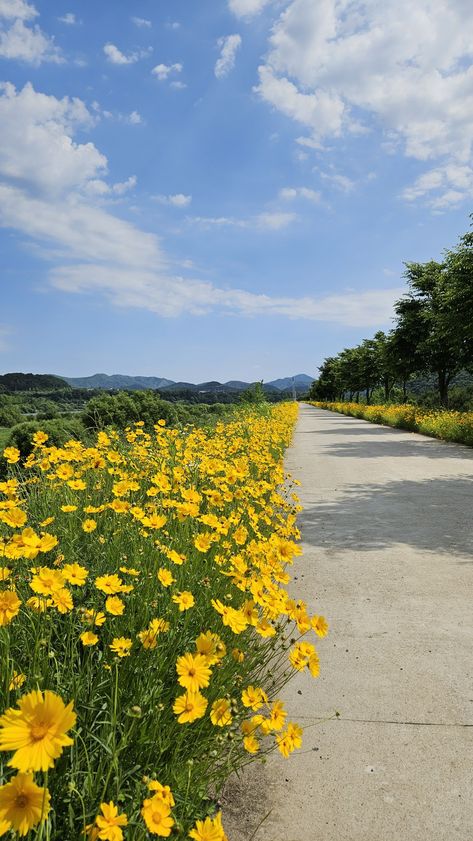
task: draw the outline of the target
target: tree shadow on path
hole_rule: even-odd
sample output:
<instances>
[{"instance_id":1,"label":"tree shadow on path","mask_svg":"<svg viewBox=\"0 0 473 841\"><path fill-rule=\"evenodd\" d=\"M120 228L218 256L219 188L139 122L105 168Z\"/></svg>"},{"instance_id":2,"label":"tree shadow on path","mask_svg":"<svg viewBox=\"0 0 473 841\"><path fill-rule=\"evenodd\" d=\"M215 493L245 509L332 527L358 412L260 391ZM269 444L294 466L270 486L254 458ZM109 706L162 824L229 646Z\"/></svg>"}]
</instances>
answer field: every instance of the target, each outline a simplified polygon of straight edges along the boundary
<instances>
[{"instance_id":1,"label":"tree shadow on path","mask_svg":"<svg viewBox=\"0 0 473 841\"><path fill-rule=\"evenodd\" d=\"M473 532L472 525L473 503L473 480L468 476L455 476L421 481L403 480L384 483L348 486L339 498L310 505L306 504L298 519L303 541L317 547L361 551L380 550L400 543L419 550L448 553L457 557L468 556L473 560Z\"/></svg>"}]
</instances>

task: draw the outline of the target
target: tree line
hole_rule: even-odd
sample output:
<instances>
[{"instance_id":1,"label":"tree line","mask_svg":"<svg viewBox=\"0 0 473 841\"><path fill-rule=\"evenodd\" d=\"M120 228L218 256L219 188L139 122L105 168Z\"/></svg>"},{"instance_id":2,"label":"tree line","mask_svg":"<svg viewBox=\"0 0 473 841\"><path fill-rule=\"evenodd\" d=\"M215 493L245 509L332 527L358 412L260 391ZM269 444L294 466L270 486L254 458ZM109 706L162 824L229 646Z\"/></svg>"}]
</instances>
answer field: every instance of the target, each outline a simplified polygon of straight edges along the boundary
<instances>
[{"instance_id":1,"label":"tree line","mask_svg":"<svg viewBox=\"0 0 473 841\"><path fill-rule=\"evenodd\" d=\"M445 251L442 262L431 261L424 263L406 262L404 275L409 290L395 305L395 326L389 333L379 332L356 347L346 348L336 356L326 358L319 368L320 375L311 388L309 395L313 400L364 399L370 404L374 389L382 388L385 401L391 400L395 389L400 389L403 402L407 400L408 383L415 376L429 375L434 376L441 406L448 406L449 388L455 376L462 370L473 371L473 231L461 236L457 247Z\"/></svg>"}]
</instances>

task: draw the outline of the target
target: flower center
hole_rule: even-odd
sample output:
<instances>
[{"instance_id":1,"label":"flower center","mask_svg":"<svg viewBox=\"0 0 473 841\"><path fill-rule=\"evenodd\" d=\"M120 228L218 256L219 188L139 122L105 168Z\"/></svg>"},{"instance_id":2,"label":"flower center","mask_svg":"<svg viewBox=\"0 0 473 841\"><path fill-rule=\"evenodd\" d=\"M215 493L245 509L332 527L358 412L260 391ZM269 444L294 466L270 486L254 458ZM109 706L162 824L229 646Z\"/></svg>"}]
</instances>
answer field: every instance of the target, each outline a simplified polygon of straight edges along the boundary
<instances>
[{"instance_id":1,"label":"flower center","mask_svg":"<svg viewBox=\"0 0 473 841\"><path fill-rule=\"evenodd\" d=\"M28 803L28 799L26 795L25 794L21 794L16 797L15 802L15 806L22 809L25 808Z\"/></svg>"},{"instance_id":2,"label":"flower center","mask_svg":"<svg viewBox=\"0 0 473 841\"><path fill-rule=\"evenodd\" d=\"M47 733L49 728L48 724L44 722L39 722L31 725L30 731L33 741L39 741L43 739Z\"/></svg>"}]
</instances>

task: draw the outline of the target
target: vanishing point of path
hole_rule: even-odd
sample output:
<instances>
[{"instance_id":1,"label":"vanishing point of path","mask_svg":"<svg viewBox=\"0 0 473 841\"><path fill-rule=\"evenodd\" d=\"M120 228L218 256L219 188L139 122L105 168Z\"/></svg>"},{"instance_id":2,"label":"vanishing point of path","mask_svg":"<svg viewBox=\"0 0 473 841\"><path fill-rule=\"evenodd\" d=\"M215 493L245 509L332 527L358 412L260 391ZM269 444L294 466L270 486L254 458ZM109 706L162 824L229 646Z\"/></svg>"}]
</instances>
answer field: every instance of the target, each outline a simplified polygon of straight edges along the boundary
<instances>
[{"instance_id":1,"label":"vanishing point of path","mask_svg":"<svg viewBox=\"0 0 473 841\"><path fill-rule=\"evenodd\" d=\"M295 562L292 594L307 600L310 612L323 613L330 622L330 636L318 642L322 675L315 681L307 674L300 676L284 691L291 718L306 727L303 749L286 760L274 754L265 766L252 765L228 793L227 830L231 841L389 841L472 841L473 827L473 450L303 405L292 448L287 453L286 468L302 482L300 526L305 554ZM335 710L341 718L321 722Z\"/></svg>"}]
</instances>

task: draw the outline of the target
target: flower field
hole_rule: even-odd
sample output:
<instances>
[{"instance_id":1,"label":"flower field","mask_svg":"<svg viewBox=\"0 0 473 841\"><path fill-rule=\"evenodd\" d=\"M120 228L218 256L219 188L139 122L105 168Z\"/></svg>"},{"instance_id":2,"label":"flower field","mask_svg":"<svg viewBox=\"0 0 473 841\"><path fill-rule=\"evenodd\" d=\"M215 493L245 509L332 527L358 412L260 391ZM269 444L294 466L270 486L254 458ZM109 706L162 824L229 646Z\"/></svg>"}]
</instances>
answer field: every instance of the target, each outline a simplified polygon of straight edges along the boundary
<instances>
[{"instance_id":1,"label":"flower field","mask_svg":"<svg viewBox=\"0 0 473 841\"><path fill-rule=\"evenodd\" d=\"M21 466L18 451L11 447L3 452L10 466L8 479L0 484L0 760L0 834L7 838L138 840L160 837L216 841L226 839L217 797L230 772L276 748L285 757L302 744L302 728L290 721L277 693L293 673L304 668L317 677L319 665L314 639L327 633L324 617L308 615L305 604L288 598L288 566L299 553L294 484L284 476L282 461L298 412L295 404L281 404L267 410L243 410L211 431L193 427L170 429L161 422L149 434L139 422L123 434L99 432L94 447L70 440L63 448L49 447L45 433L35 433L33 452Z\"/></svg>"},{"instance_id":2,"label":"flower field","mask_svg":"<svg viewBox=\"0 0 473 841\"><path fill-rule=\"evenodd\" d=\"M369 405L352 402L311 402L314 406L347 415L367 420L371 422L413 431L447 441L455 442L473 446L473 412L463 412L444 410L424 410L411 404L379 405Z\"/></svg>"}]
</instances>

